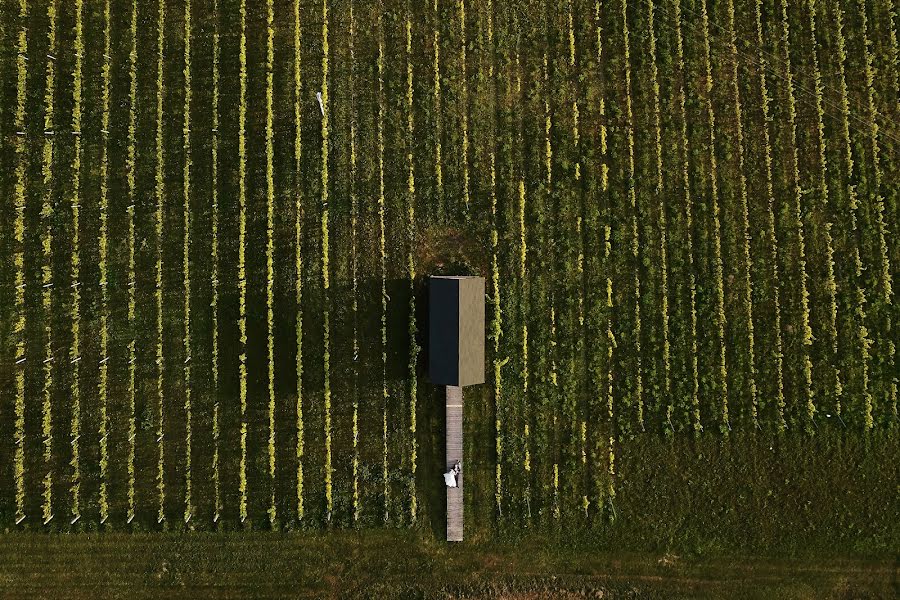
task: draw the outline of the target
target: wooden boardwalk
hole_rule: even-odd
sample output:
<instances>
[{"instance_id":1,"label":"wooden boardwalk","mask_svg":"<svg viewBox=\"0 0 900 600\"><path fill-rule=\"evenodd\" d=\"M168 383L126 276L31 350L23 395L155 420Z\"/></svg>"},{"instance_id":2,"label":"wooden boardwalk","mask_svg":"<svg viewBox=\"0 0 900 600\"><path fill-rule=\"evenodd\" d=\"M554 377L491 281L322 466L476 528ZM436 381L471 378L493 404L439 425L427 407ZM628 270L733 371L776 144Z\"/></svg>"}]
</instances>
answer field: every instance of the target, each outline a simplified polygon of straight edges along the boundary
<instances>
[{"instance_id":1,"label":"wooden boardwalk","mask_svg":"<svg viewBox=\"0 0 900 600\"><path fill-rule=\"evenodd\" d=\"M446 472L458 461L463 462L463 398L462 387L452 386L446 386ZM464 474L461 473L457 478L458 488L447 487L447 541L462 541L464 525L463 514L463 488Z\"/></svg>"}]
</instances>

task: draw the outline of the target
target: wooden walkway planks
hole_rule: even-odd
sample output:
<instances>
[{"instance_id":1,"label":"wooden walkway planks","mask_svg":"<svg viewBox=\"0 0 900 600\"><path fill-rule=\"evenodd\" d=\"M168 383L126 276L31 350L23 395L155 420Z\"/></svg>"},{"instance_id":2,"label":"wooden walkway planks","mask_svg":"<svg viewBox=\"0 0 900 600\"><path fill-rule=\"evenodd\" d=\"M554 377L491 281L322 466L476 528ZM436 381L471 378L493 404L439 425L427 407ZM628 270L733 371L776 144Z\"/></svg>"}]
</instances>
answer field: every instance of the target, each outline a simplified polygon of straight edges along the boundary
<instances>
[{"instance_id":1,"label":"wooden walkway planks","mask_svg":"<svg viewBox=\"0 0 900 600\"><path fill-rule=\"evenodd\" d=\"M452 386L446 386L446 472L458 461L463 462L463 398L462 387ZM463 541L463 485L464 477L462 473L457 478L458 488L447 487L447 541Z\"/></svg>"}]
</instances>

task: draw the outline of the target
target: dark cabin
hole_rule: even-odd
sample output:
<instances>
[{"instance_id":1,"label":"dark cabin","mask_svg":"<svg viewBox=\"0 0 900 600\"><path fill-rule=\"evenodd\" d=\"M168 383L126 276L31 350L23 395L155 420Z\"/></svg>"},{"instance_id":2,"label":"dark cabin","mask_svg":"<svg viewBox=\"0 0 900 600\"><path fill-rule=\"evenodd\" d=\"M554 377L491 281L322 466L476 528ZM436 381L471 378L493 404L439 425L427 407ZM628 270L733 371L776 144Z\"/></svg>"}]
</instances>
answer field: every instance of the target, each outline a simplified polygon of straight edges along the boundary
<instances>
[{"instance_id":1,"label":"dark cabin","mask_svg":"<svg viewBox=\"0 0 900 600\"><path fill-rule=\"evenodd\" d=\"M460 387L484 383L485 379L484 360L485 318L485 283L483 277L457 276L432 276L429 280L429 358L429 375L433 384Z\"/></svg>"}]
</instances>

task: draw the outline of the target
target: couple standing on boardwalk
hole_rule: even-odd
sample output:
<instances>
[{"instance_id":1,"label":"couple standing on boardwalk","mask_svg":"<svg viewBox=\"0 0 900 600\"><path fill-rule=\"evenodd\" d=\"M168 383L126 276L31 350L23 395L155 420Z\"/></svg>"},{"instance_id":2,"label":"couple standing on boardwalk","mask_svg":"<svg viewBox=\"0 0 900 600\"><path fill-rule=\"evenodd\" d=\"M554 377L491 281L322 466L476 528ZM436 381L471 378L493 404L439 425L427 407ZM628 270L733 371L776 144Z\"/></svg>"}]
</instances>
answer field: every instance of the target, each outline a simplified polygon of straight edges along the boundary
<instances>
[{"instance_id":1,"label":"couple standing on boardwalk","mask_svg":"<svg viewBox=\"0 0 900 600\"><path fill-rule=\"evenodd\" d=\"M448 472L444 474L445 483L447 487L458 487L457 483L457 479L461 474L461 462L457 460L453 467Z\"/></svg>"}]
</instances>

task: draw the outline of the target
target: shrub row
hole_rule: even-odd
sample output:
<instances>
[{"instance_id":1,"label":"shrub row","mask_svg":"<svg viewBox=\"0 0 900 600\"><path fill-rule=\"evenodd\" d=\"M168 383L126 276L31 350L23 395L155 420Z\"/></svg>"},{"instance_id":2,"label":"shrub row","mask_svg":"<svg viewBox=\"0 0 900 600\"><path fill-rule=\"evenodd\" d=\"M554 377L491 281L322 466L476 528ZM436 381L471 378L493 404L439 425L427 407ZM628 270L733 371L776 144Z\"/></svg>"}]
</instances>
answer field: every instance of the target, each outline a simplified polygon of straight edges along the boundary
<instances>
[{"instance_id":1,"label":"shrub row","mask_svg":"<svg viewBox=\"0 0 900 600\"><path fill-rule=\"evenodd\" d=\"M545 125L544 130L545 138L546 196L548 209L553 207L554 187L552 162L553 156L552 134L553 122L550 106L550 88L549 63L547 47L545 46L543 57L543 85L542 92L544 107ZM547 351L550 357L550 383L555 389L558 385L557 356L557 293L552 290L549 294L550 326L550 336L549 347ZM552 465L551 487L552 491L552 515L557 520L560 515L558 480L558 463L555 455ZM551 431L553 446L558 446L558 403L553 402L551 421ZM556 265L556 252L551 250L549 261L551 269ZM549 226L551 240L555 237L555 226ZM548 450L539 446L540 450Z\"/></svg>"},{"instance_id":2,"label":"shrub row","mask_svg":"<svg viewBox=\"0 0 900 600\"><path fill-rule=\"evenodd\" d=\"M569 84L572 95L572 151L575 168L574 172L573 207L575 211L576 239L576 256L574 272L574 281L577 288L577 329L574 352L570 352L570 372L571 394L567 394L571 420L573 449L577 439L578 450L573 452L572 461L580 463L580 477L575 477L578 468L573 465L570 484L574 486L578 480L582 479L587 467L587 439L586 416L582 414L578 416L578 399L584 388L582 380L584 373L578 370L577 360L584 355L585 341L584 289L584 259L583 208L581 173L582 160L579 124L580 119L576 43L576 35L574 23L573 4L571 0L567 4L567 11ZM589 505L587 491L583 488L581 496L581 505L586 512Z\"/></svg>"},{"instance_id":3,"label":"shrub row","mask_svg":"<svg viewBox=\"0 0 900 600\"><path fill-rule=\"evenodd\" d=\"M526 218L527 200L524 177L523 120L521 110L516 115L516 145L519 151L515 155L517 173L518 223L518 270L520 285L520 296L518 306L521 325L520 337L521 347L521 369L520 376L522 381L521 396L524 403L522 413L522 464L524 484L524 502L530 518L531 474L529 388L528 313L528 293L529 289L528 268L528 252ZM516 40L514 62L516 97L521 103L522 97L522 71L519 45L520 41L517 15L513 14L513 27L516 32Z\"/></svg>"},{"instance_id":4,"label":"shrub row","mask_svg":"<svg viewBox=\"0 0 900 600\"><path fill-rule=\"evenodd\" d=\"M463 169L463 194L466 211L468 211L470 199L470 187L468 163L469 140L468 131L468 121L469 105L468 100L467 51L466 16L466 0L458 0L460 41L459 56L461 72L460 80L461 84L460 92L462 119L461 125L462 129L462 139L461 158Z\"/></svg>"},{"instance_id":5,"label":"shrub row","mask_svg":"<svg viewBox=\"0 0 900 600\"><path fill-rule=\"evenodd\" d=\"M109 454L108 431L109 427L108 410L108 375L109 341L108 321L109 316L108 267L108 196L110 104L111 53L111 25L110 0L105 0L103 11L103 32L102 103L101 130L103 137L100 164L100 226L98 239L99 259L99 283L101 294L100 327L99 372L97 395L100 406L100 419L98 432L100 451L100 461L99 504L101 525L109 519Z\"/></svg>"},{"instance_id":6,"label":"shrub row","mask_svg":"<svg viewBox=\"0 0 900 600\"><path fill-rule=\"evenodd\" d=\"M389 521L390 493L388 471L388 437L387 414L388 391L387 384L387 314L386 265L385 212L386 207L385 196L384 165L384 71L385 47L382 12L379 12L377 30L378 44L377 65L378 87L378 101L377 135L378 157L379 193L377 206L379 225L379 268L381 279L381 337L380 341L381 355L382 403L382 470L384 522Z\"/></svg>"},{"instance_id":7,"label":"shrub row","mask_svg":"<svg viewBox=\"0 0 900 600\"><path fill-rule=\"evenodd\" d=\"M24 485L25 465L25 396L26 342L25 277L24 249L26 234L25 214L27 197L27 152L25 136L26 116L28 34L28 21L30 17L28 0L19 0L19 17L20 26L17 38L16 78L15 149L16 158L15 211L14 237L15 245L15 323L14 330L16 349L15 387L15 455L14 464L16 525L25 520L25 489Z\"/></svg>"},{"instance_id":8,"label":"shrub row","mask_svg":"<svg viewBox=\"0 0 900 600\"><path fill-rule=\"evenodd\" d=\"M360 454L359 441L359 417L358 370L357 362L359 355L358 308L358 268L357 239L359 208L356 192L357 157L356 146L357 126L355 114L350 114L350 161L351 237L351 278L352 294L351 305L353 329L352 342L353 364L353 399L352 436L353 452L352 465L353 487L352 514L354 523L358 523L361 509L359 487L360 468L359 463ZM349 8L349 32L348 41L350 61L349 76L350 105L355 106L355 53L354 42L356 30L353 0L351 0Z\"/></svg>"},{"instance_id":9,"label":"shrub row","mask_svg":"<svg viewBox=\"0 0 900 600\"><path fill-rule=\"evenodd\" d=\"M295 129L294 152L295 184L295 301L297 309L295 327L296 325L296 427L297 431L296 452L297 465L296 486L297 518L302 521L305 513L304 500L304 479L303 460L305 451L303 409L303 314L302 310L304 267L302 251L303 229L303 201L299 176L301 172L302 152L302 125L300 97L302 88L301 67L301 39L300 0L295 0L293 5L294 17L293 38L294 58L294 115Z\"/></svg>"},{"instance_id":10,"label":"shrub row","mask_svg":"<svg viewBox=\"0 0 900 600\"><path fill-rule=\"evenodd\" d=\"M267 334L268 418L268 466L270 481L270 502L268 512L270 525L274 526L277 519L277 510L275 498L276 455L275 448L275 373L274 346L275 342L274 321L274 205L275 201L274 184L274 139L273 118L274 40L274 8L272 0L267 0L266 90L266 215L267 219L266 232L266 269L267 277L266 288Z\"/></svg>"},{"instance_id":11,"label":"shrub row","mask_svg":"<svg viewBox=\"0 0 900 600\"><path fill-rule=\"evenodd\" d=\"M221 515L222 503L219 468L220 460L220 447L219 362L218 310L219 290L219 251L218 230L219 226L218 183L219 113L219 31L218 19L214 19L214 27L212 37L212 120L211 165L211 289L212 293L211 304L212 337L211 344L211 368L213 403L212 430L213 444L212 470L213 482L213 521L217 523ZM218 0L213 0L213 14L218 14Z\"/></svg>"},{"instance_id":12,"label":"shrub row","mask_svg":"<svg viewBox=\"0 0 900 600\"><path fill-rule=\"evenodd\" d=\"M890 260L886 236L886 226L884 214L884 200L882 188L883 180L883 174L880 164L880 148L877 119L874 58L871 49L872 41L869 36L866 4L865 0L857 0L860 23L860 28L859 32L863 42L864 70L865 75L868 116L867 122L869 142L874 178L874 183L869 193L873 202L880 254L880 285L884 303L890 305L892 301L892 281Z\"/></svg>"},{"instance_id":13,"label":"shrub row","mask_svg":"<svg viewBox=\"0 0 900 600\"><path fill-rule=\"evenodd\" d=\"M41 222L43 230L41 235L42 253L41 281L42 285L42 314L44 321L44 350L42 404L42 433L44 469L42 500L42 523L47 524L53 517L53 415L52 398L54 357L52 351L52 290L53 282L52 259L53 231L53 175L55 134L54 129L54 104L55 96L58 13L56 0L52 0L47 7L47 18L49 22L44 104L44 139L42 157L43 196L41 210Z\"/></svg>"},{"instance_id":14,"label":"shrub row","mask_svg":"<svg viewBox=\"0 0 900 600\"><path fill-rule=\"evenodd\" d=\"M492 368L494 384L493 388L495 423L495 484L494 497L497 516L502 516L502 462L504 458L504 447L502 413L502 367L505 362L500 355L500 340L502 333L501 289L499 259L498 204L496 185L495 147L491 144L489 150L491 231L490 236L491 258L491 289L490 293L491 319L489 338L492 342L493 352ZM488 51L490 55L488 80L493 87L494 75L494 60L493 1L488 0L487 10L488 20ZM489 135L494 136L493 118Z\"/></svg>"},{"instance_id":15,"label":"shrub row","mask_svg":"<svg viewBox=\"0 0 900 600\"><path fill-rule=\"evenodd\" d=\"M72 478L70 490L71 496L71 524L77 522L81 516L81 480L80 457L81 407L80 370L80 306L81 302L80 281L80 215L82 150L81 137L82 115L83 56L85 52L83 38L83 0L75 0L75 65L73 71L73 95L72 134L74 138L74 153L71 169L73 185L70 203L72 217L70 268L72 291L70 314L71 326L71 344L69 354L69 361L72 367L71 373L70 392L72 409L70 433Z\"/></svg>"},{"instance_id":16,"label":"shrub row","mask_svg":"<svg viewBox=\"0 0 900 600\"><path fill-rule=\"evenodd\" d=\"M183 168L183 250L184 330L183 342L184 356L183 376L184 388L185 432L185 493L184 520L186 524L191 518L194 512L191 475L192 457L192 393L191 369L192 363L191 318L191 282L190 257L192 226L190 215L191 181L192 156L190 115L192 98L191 77L191 0L186 0L184 8L184 97L184 109L183 134L185 158Z\"/></svg>"},{"instance_id":17,"label":"shrub row","mask_svg":"<svg viewBox=\"0 0 900 600\"><path fill-rule=\"evenodd\" d=\"M414 524L417 520L417 501L415 480L417 468L417 378L416 371L419 349L417 341L415 290L415 250L417 246L415 209L416 195L413 152L414 136L414 112L412 46L412 18L410 0L407 0L405 29L406 37L406 63L407 157L408 176L407 181L406 231L408 248L407 255L407 270L409 290L408 324L409 348L408 376L409 380L409 453L410 475L409 479L410 511L410 521ZM493 191L493 153L491 157L492 189Z\"/></svg>"},{"instance_id":18,"label":"shrub row","mask_svg":"<svg viewBox=\"0 0 900 600\"><path fill-rule=\"evenodd\" d=\"M726 317L724 305L724 268L722 254L721 230L715 133L716 128L712 94L713 90L713 83L708 10L706 0L701 1L701 17L703 26L704 65L705 69L704 92L709 133L709 167L710 199L713 217L713 234L716 310L716 322L718 342L718 362L720 397L720 432L726 434L730 430L728 400L728 390L725 331L726 325Z\"/></svg>"},{"instance_id":19,"label":"shrub row","mask_svg":"<svg viewBox=\"0 0 900 600\"><path fill-rule=\"evenodd\" d=\"M128 231L128 316L129 331L128 352L129 357L128 392L129 413L128 446L128 501L127 522L131 523L136 514L135 474L136 452L136 340L136 282L135 259L136 237L135 222L136 184L136 130L137 108L137 66L138 62L137 43L137 0L132 0L130 26L129 32L131 41L129 56L129 116L126 167L129 205L127 209Z\"/></svg>"},{"instance_id":20,"label":"shrub row","mask_svg":"<svg viewBox=\"0 0 900 600\"><path fill-rule=\"evenodd\" d=\"M321 228L322 250L322 278L325 303L323 314L324 345L323 360L324 382L323 390L324 400L325 471L326 519L330 520L333 508L332 485L331 397L330 382L330 306L329 257L329 220L328 197L329 174L328 167L330 133L329 128L330 112L328 90L329 55L328 32L329 17L328 12L328 0L322 0L322 30L323 44L321 100L323 108L321 166L322 205Z\"/></svg>"},{"instance_id":21,"label":"shrub row","mask_svg":"<svg viewBox=\"0 0 900 600\"><path fill-rule=\"evenodd\" d=\"M164 151L163 129L164 125L164 46L166 21L165 0L158 0L157 33L156 123L156 144L155 185L156 207L155 223L156 267L156 357L157 391L157 484L158 508L157 522L162 523L165 519L165 480L164 476L165 458L164 428L165 422L164 389L164 374L165 360L163 350L163 247L162 242L164 227L165 204Z\"/></svg>"},{"instance_id":22,"label":"shrub row","mask_svg":"<svg viewBox=\"0 0 900 600\"><path fill-rule=\"evenodd\" d=\"M441 141L443 133L441 99L440 39L440 29L439 0L433 0L432 7L433 31L433 101L434 131L435 187L438 207L442 206L443 197L442 145Z\"/></svg>"},{"instance_id":23,"label":"shrub row","mask_svg":"<svg viewBox=\"0 0 900 600\"><path fill-rule=\"evenodd\" d=\"M626 186L631 216L631 251L633 260L634 306L634 327L635 383L633 395L633 402L637 412L637 424L640 430L644 432L644 404L641 339L641 290L640 269L638 211L635 181L635 158L634 121L632 105L632 85L630 35L628 23L627 1L623 0L621 9L624 63L625 101L625 113L628 149L627 154Z\"/></svg>"},{"instance_id":24,"label":"shrub row","mask_svg":"<svg viewBox=\"0 0 900 600\"><path fill-rule=\"evenodd\" d=\"M247 371L246 276L245 270L246 260L246 163L247 65L246 10L246 0L240 0L240 44L239 48L240 84L238 147L239 209L238 269L237 276L239 291L239 314L238 318L239 336L239 388L241 429L240 434L240 463L239 488L240 496L239 511L241 523L248 517L247 505Z\"/></svg>"}]
</instances>

